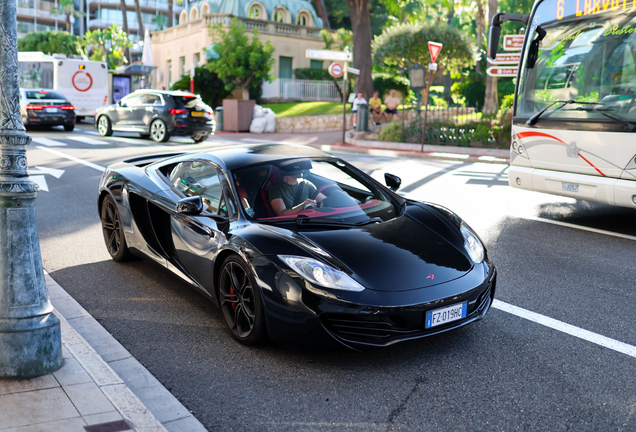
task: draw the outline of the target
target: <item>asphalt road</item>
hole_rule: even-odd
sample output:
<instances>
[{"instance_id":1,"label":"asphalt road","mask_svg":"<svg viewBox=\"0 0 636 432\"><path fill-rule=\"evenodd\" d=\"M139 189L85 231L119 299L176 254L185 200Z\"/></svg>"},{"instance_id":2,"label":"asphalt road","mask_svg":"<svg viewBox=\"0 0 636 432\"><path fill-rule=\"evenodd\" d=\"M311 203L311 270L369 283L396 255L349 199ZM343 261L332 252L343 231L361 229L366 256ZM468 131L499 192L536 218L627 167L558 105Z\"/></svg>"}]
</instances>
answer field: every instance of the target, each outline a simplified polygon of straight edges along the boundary
<instances>
[{"instance_id":1,"label":"asphalt road","mask_svg":"<svg viewBox=\"0 0 636 432\"><path fill-rule=\"evenodd\" d=\"M508 188L507 165L402 159L351 154L339 155L380 179L386 171L402 176L403 190L416 198L441 204L459 213L483 238L499 271L496 297L499 302L482 321L450 333L368 352L302 350L281 346L243 347L230 337L219 310L183 282L155 264L143 261L120 264L110 260L104 245L96 205L100 168L128 157L178 149L204 149L220 144L212 139L197 146L178 139L161 146L122 134L108 140L90 133L90 127L84 125L71 134L61 130L28 132L39 141L28 147L29 170L45 178L47 190L39 193L37 201L38 225L44 268L211 431L417 431L421 430L636 431L636 272L636 211Z\"/></svg>"}]
</instances>

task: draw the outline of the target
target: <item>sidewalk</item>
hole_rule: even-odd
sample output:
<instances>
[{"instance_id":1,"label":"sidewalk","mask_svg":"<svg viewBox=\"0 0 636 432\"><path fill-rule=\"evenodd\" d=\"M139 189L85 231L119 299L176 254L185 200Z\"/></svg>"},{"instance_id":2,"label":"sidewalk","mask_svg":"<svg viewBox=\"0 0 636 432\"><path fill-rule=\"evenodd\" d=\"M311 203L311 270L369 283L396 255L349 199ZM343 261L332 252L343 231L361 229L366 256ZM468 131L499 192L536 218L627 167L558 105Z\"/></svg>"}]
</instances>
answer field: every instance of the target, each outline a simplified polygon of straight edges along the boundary
<instances>
[{"instance_id":1,"label":"sidewalk","mask_svg":"<svg viewBox=\"0 0 636 432\"><path fill-rule=\"evenodd\" d=\"M202 432L206 430L174 396L167 390L61 287L49 275L45 274L50 297L61 325L64 365L57 371L37 378L20 380L0 379L0 431L15 432L88 432L125 431L150 432Z\"/></svg>"}]
</instances>

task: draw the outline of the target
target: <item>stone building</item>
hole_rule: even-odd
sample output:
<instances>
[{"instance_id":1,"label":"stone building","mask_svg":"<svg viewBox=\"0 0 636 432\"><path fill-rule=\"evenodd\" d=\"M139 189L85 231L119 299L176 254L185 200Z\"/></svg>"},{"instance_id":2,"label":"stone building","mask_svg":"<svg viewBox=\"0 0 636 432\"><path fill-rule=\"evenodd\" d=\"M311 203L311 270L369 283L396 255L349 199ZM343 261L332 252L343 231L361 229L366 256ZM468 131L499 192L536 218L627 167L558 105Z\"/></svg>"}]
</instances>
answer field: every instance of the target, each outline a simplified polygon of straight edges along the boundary
<instances>
[{"instance_id":1,"label":"stone building","mask_svg":"<svg viewBox=\"0 0 636 432\"><path fill-rule=\"evenodd\" d=\"M157 69L155 87L167 89L183 75L189 74L192 65L200 66L207 63L207 56L212 51L213 42L209 34L209 25L220 23L228 28L233 17L239 17L249 33L256 29L262 42L269 41L275 48L274 56L275 61L272 73L275 78L292 78L292 71L296 68L321 68L329 66L319 61L306 59L305 54L306 49L325 49L320 34L323 24L308 0L202 0L190 3L188 9L181 12L176 26L165 30L152 32L152 52L154 65Z\"/></svg>"}]
</instances>

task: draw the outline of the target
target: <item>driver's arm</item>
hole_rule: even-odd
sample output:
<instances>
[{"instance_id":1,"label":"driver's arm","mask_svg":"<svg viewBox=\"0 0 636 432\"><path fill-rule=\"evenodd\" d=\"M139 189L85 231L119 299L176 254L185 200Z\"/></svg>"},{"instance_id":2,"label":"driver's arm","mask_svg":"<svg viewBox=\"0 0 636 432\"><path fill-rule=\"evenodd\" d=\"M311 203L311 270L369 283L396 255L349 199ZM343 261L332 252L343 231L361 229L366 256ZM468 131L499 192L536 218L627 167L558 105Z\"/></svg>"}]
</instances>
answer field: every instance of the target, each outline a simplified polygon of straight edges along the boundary
<instances>
[{"instance_id":1,"label":"driver's arm","mask_svg":"<svg viewBox=\"0 0 636 432\"><path fill-rule=\"evenodd\" d=\"M289 209L287 209L285 204L282 198L276 198L269 202L271 206L275 213L279 216L296 214L303 210L306 205L311 204L315 206L316 202L315 200L307 199L296 206Z\"/></svg>"}]
</instances>

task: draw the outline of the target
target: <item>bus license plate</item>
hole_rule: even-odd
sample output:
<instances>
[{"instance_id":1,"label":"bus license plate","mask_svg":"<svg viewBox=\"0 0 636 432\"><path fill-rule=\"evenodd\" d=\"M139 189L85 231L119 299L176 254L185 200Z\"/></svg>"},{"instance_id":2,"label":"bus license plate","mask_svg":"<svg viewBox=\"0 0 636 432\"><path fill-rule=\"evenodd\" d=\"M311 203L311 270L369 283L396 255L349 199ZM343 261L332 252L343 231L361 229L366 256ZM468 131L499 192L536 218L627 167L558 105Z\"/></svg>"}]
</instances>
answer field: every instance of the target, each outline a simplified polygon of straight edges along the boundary
<instances>
[{"instance_id":1,"label":"bus license plate","mask_svg":"<svg viewBox=\"0 0 636 432\"><path fill-rule=\"evenodd\" d=\"M562 190L570 192L578 192L579 186L580 185L572 183L566 182L562 182Z\"/></svg>"},{"instance_id":2,"label":"bus license plate","mask_svg":"<svg viewBox=\"0 0 636 432\"><path fill-rule=\"evenodd\" d=\"M200 112L194 111L190 114L194 117L202 117L206 114L204 112Z\"/></svg>"},{"instance_id":3,"label":"bus license plate","mask_svg":"<svg viewBox=\"0 0 636 432\"><path fill-rule=\"evenodd\" d=\"M443 324L461 319L467 317L467 302L461 303L442 308L437 309L427 312L425 328L431 328Z\"/></svg>"}]
</instances>

